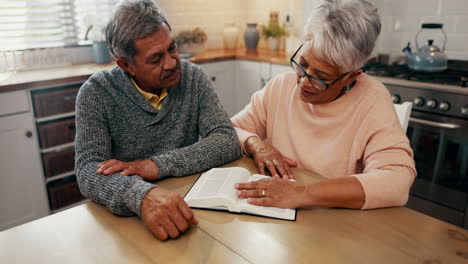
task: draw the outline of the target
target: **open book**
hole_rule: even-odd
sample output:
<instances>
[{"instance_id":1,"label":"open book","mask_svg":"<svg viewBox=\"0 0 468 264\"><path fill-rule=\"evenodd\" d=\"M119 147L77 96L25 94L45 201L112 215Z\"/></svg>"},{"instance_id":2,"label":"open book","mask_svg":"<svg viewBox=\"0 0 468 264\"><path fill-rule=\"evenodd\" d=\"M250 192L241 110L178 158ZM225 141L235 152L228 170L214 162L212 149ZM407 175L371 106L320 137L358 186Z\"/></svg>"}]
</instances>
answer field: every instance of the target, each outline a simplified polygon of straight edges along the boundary
<instances>
[{"instance_id":1,"label":"open book","mask_svg":"<svg viewBox=\"0 0 468 264\"><path fill-rule=\"evenodd\" d=\"M202 174L195 183L186 195L184 199L190 207L195 208L222 210L237 213L244 213L283 219L290 220L295 220L296 214L296 209L286 209L253 205L249 204L246 199L239 199L236 195L236 190L233 186L237 183L254 181L270 177L258 174L250 175L249 171L240 167L232 167L230 168L214 168Z\"/></svg>"}]
</instances>

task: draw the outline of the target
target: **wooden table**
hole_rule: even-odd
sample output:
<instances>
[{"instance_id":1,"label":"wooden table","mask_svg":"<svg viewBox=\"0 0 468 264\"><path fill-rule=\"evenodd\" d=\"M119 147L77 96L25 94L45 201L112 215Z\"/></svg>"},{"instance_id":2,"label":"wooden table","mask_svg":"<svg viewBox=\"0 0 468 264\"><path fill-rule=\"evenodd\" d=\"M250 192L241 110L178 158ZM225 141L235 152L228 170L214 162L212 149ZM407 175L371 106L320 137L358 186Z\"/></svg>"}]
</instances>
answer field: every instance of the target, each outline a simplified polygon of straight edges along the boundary
<instances>
[{"instance_id":1,"label":"wooden table","mask_svg":"<svg viewBox=\"0 0 468 264\"><path fill-rule=\"evenodd\" d=\"M137 217L118 217L109 212L105 207L90 202L85 204L0 233L0 263L428 263L468 263L468 231L405 208L391 208L365 211L328 208L311 208L299 210L295 222L252 216L205 210L194 210L200 222L179 239L161 242L156 239ZM161 186L178 192L184 196L199 174L187 177L167 179L160 182ZM292 169L299 182L314 182L322 179L300 169ZM253 172L257 171L251 159L243 158L225 166L242 166Z\"/></svg>"}]
</instances>

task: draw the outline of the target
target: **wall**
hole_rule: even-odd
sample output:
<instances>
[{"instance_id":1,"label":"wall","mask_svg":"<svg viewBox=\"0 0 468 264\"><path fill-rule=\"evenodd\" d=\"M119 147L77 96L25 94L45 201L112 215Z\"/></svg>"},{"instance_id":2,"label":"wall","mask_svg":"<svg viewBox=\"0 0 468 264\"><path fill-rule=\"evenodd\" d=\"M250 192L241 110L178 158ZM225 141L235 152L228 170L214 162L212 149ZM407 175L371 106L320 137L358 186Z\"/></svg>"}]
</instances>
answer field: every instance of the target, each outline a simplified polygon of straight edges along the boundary
<instances>
[{"instance_id":1,"label":"wall","mask_svg":"<svg viewBox=\"0 0 468 264\"><path fill-rule=\"evenodd\" d=\"M210 48L221 47L223 46L222 34L224 26L228 23L235 23L240 26L245 23L247 14L245 11L247 0L226 0L222 1L216 0L157 0L157 2L164 10L175 33L185 29L192 29L195 27L199 26L204 29L208 36L207 46Z\"/></svg>"},{"instance_id":2,"label":"wall","mask_svg":"<svg viewBox=\"0 0 468 264\"><path fill-rule=\"evenodd\" d=\"M285 15L289 14L291 18L293 35L300 33L302 26L302 0L290 0L286 1L282 0L253 0L251 1L247 1L246 11L247 15L247 21L250 22L250 21L265 24L269 22L269 16L270 12L274 11L279 12L279 20L282 24L285 20Z\"/></svg>"},{"instance_id":3,"label":"wall","mask_svg":"<svg viewBox=\"0 0 468 264\"><path fill-rule=\"evenodd\" d=\"M410 41L414 51L415 49L415 36L417 32L421 27L421 24L431 22L444 24L444 30L447 34L447 38L446 53L450 59L459 59L468 60L468 0L370 0L378 7L381 16L383 28L378 47L378 51L389 54L393 57L404 55L401 51L404 46ZM442 48L443 44L443 36L439 30L430 30L426 33L422 33L419 38L419 45L426 45L428 39L435 39L434 44Z\"/></svg>"},{"instance_id":4,"label":"wall","mask_svg":"<svg viewBox=\"0 0 468 264\"><path fill-rule=\"evenodd\" d=\"M377 44L375 53L388 53L394 60L404 55L402 50L410 41L414 51L415 49L415 37L422 23L443 23L447 38L446 53L450 59L468 60L468 0L367 0L376 6L379 10L382 22L382 32ZM434 44L442 48L443 44L443 34L438 30L429 30L421 33L418 39L421 46L426 45L428 39L435 39ZM307 12L315 7L321 0L302 0L303 11L302 20L302 26L307 17Z\"/></svg>"},{"instance_id":5,"label":"wall","mask_svg":"<svg viewBox=\"0 0 468 264\"><path fill-rule=\"evenodd\" d=\"M185 29L201 26L208 34L207 48L223 48L222 34L224 26L228 23L236 23L240 30L238 46L244 46L242 35L247 22L267 23L270 11L280 11L280 21L283 21L286 12L292 14L294 25L293 31L297 36L301 36L303 26L308 14L321 0L226 0L222 1L216 0L156 0L166 12L169 20L175 32ZM414 38L422 22L436 22L444 23L444 29L448 35L447 50L448 58L468 60L468 0L368 0L376 5L381 16L383 28L377 45L376 52L387 53L394 57L403 56L402 49L411 40L413 49L415 47ZM419 43L424 46L428 38L435 38L435 44L442 48L442 42L440 33L433 34L421 34ZM262 47L266 44L262 41L258 44Z\"/></svg>"},{"instance_id":6,"label":"wall","mask_svg":"<svg viewBox=\"0 0 468 264\"><path fill-rule=\"evenodd\" d=\"M267 23L270 11L276 11L280 12L280 21L283 21L286 12L291 14L296 27L293 31L295 34L302 25L301 13L302 15L301 0L291 0L287 1L281 0L226 0L222 1L216 0L157 0L158 4L164 9L168 17L170 23L176 33L181 30L187 29L191 29L197 26L201 26L205 30L208 35L208 40L207 47L212 48L218 48L223 47L223 43L222 34L224 26L228 23L235 23L240 30L238 45L243 46L244 44L242 36L246 22ZM261 41L260 46L265 44Z\"/></svg>"}]
</instances>

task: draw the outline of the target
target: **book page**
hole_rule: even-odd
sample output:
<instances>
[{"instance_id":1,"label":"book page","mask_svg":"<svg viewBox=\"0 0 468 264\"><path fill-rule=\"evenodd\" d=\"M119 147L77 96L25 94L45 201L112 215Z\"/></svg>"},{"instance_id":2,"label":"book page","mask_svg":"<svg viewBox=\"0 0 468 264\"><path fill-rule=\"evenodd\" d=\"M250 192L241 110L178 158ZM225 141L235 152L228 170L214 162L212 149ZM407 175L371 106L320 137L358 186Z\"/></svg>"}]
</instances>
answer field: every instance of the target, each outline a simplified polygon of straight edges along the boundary
<instances>
[{"instance_id":1,"label":"book page","mask_svg":"<svg viewBox=\"0 0 468 264\"><path fill-rule=\"evenodd\" d=\"M201 175L199 180L195 184L185 198L189 206L194 205L200 206L201 204L206 205L203 207L216 207L221 205L228 206L223 200L227 200L232 201L228 204L237 204L238 197L235 194L234 184L240 182L245 182L249 176L249 172L245 169L238 167L232 168L215 168ZM232 210L238 211L238 209L232 208Z\"/></svg>"}]
</instances>

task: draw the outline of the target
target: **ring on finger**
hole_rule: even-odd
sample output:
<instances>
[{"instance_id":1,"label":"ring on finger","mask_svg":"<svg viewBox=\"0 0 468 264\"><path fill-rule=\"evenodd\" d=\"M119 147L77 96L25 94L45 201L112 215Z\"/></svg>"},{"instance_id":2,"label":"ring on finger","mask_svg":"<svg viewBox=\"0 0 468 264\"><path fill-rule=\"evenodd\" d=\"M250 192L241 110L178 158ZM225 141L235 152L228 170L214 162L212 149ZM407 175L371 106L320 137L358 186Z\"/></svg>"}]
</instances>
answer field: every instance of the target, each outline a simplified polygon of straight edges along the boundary
<instances>
[{"instance_id":1,"label":"ring on finger","mask_svg":"<svg viewBox=\"0 0 468 264\"><path fill-rule=\"evenodd\" d=\"M262 197L265 197L266 195L266 190L264 189L262 189Z\"/></svg>"}]
</instances>

